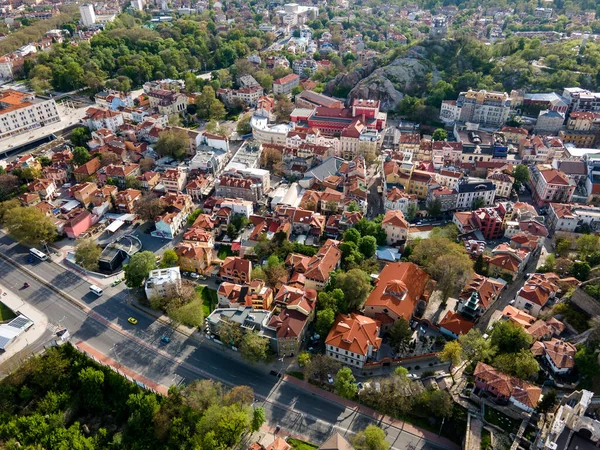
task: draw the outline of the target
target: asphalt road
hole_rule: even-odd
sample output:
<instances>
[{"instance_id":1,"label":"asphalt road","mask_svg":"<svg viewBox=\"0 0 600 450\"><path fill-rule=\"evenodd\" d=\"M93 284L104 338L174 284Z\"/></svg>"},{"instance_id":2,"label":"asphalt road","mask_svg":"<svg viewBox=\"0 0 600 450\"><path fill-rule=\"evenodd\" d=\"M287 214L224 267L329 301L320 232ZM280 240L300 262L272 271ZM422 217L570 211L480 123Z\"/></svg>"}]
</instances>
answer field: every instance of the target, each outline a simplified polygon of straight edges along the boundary
<instances>
[{"instance_id":1,"label":"asphalt road","mask_svg":"<svg viewBox=\"0 0 600 450\"><path fill-rule=\"evenodd\" d=\"M17 244L5 235L0 234L0 253L18 264L30 270L46 282L42 284L20 268L0 258L0 276L4 285L18 294L26 301L46 314L50 323L68 327L73 342L84 341L99 351L151 380L164 385L180 384L196 379L210 378L231 385L250 385L264 405L270 425L280 424L283 431L306 436L315 442L321 443L335 430L343 433L354 433L375 422L386 430L388 438L394 448L442 448L394 427L381 423L372 418L313 394L287 382L283 382L259 369L233 358L227 350L220 351L209 345L199 343L150 318L127 303L127 290L120 286L106 288L101 298L89 292L89 283L77 274L49 261L28 263L28 249ZM90 316L47 286L49 285L80 300L94 311ZM171 336L171 342L166 345L159 343L162 335ZM127 320L131 315L138 319L138 326L130 325ZM31 284L28 289L19 290L25 281ZM106 322L117 325L119 329L112 329Z\"/></svg>"}]
</instances>

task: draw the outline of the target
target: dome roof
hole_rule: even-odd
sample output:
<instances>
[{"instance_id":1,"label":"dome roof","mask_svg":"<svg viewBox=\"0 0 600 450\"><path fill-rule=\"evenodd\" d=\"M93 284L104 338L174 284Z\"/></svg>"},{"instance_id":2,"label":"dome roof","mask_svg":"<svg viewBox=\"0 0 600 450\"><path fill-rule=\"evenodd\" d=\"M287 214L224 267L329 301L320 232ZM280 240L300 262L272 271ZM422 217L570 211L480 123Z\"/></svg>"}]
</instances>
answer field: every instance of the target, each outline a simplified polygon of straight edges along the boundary
<instances>
[{"instance_id":1,"label":"dome roof","mask_svg":"<svg viewBox=\"0 0 600 450\"><path fill-rule=\"evenodd\" d=\"M392 280L387 283L386 288L386 293L395 294L400 294L404 293L408 291L408 289L406 285L403 281L399 280Z\"/></svg>"}]
</instances>

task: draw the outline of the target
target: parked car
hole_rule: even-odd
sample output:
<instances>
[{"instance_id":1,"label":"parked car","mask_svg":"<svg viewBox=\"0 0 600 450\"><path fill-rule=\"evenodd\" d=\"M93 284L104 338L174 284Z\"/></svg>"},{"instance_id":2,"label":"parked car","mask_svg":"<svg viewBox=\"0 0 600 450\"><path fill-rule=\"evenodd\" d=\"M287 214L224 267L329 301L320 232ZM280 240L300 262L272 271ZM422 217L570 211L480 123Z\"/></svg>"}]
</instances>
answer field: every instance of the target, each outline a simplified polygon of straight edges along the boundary
<instances>
[{"instance_id":1,"label":"parked car","mask_svg":"<svg viewBox=\"0 0 600 450\"><path fill-rule=\"evenodd\" d=\"M163 343L168 344L170 342L170 338L167 336L162 336L160 340Z\"/></svg>"},{"instance_id":2,"label":"parked car","mask_svg":"<svg viewBox=\"0 0 600 450\"><path fill-rule=\"evenodd\" d=\"M200 277L200 275L194 272L191 272L190 275L191 278L195 279L199 279Z\"/></svg>"},{"instance_id":3,"label":"parked car","mask_svg":"<svg viewBox=\"0 0 600 450\"><path fill-rule=\"evenodd\" d=\"M333 384L334 383L334 379L332 378L331 374L327 374L327 379L329 384Z\"/></svg>"}]
</instances>

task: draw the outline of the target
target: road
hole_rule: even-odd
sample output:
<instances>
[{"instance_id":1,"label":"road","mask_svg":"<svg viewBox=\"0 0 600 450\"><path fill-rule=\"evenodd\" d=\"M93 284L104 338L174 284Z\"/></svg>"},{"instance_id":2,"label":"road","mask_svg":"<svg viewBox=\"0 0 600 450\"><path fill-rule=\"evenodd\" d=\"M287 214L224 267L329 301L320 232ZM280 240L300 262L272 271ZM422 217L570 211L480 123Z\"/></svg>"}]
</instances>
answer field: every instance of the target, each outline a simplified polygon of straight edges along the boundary
<instances>
[{"instance_id":1,"label":"road","mask_svg":"<svg viewBox=\"0 0 600 450\"><path fill-rule=\"evenodd\" d=\"M49 261L27 264L28 250L0 233L0 253L15 263L32 271L45 282L40 282L18 267L0 257L0 270L3 285L17 292L26 301L46 314L50 323L59 323L69 329L73 342L83 341L122 364L155 382L168 386L193 380L210 378L231 385L249 385L264 403L269 423L280 424L284 431L305 436L316 442L322 442L335 430L343 434L354 433L374 422L386 430L388 439L398 450L414 444L418 448L445 448L363 414L311 393L288 382L280 382L260 369L239 361L226 351L221 351L180 334L148 317L127 303L127 292L120 286L106 288L102 297L97 297L89 292L89 284L77 274ZM93 311L93 315L89 315L54 291L58 290L84 302ZM168 334L172 341L167 345L161 345L160 337ZM134 315L139 321L137 326L130 325L126 319ZM25 281L31 284L28 289L18 291Z\"/></svg>"}]
</instances>

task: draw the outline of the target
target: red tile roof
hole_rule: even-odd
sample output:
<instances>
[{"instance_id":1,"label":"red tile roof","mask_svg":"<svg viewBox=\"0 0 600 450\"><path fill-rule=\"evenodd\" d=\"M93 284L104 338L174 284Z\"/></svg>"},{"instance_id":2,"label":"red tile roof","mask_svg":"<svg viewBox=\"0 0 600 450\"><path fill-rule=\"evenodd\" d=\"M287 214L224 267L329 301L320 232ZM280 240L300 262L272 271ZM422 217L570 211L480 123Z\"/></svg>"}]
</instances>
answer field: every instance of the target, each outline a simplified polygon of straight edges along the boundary
<instances>
[{"instance_id":1,"label":"red tile roof","mask_svg":"<svg viewBox=\"0 0 600 450\"><path fill-rule=\"evenodd\" d=\"M542 392L540 388L517 378L507 375L488 365L479 361L474 372L475 377L482 380L489 388L493 387L495 389L492 392L502 395L508 398L512 397L515 400L531 408L535 408L540 398Z\"/></svg>"},{"instance_id":2,"label":"red tile roof","mask_svg":"<svg viewBox=\"0 0 600 450\"><path fill-rule=\"evenodd\" d=\"M474 327L474 323L469 321L464 318L459 314L452 311L448 311L442 320L438 325L458 336L466 334Z\"/></svg>"},{"instance_id":3,"label":"red tile roof","mask_svg":"<svg viewBox=\"0 0 600 450\"><path fill-rule=\"evenodd\" d=\"M382 340L379 336L379 322L368 317L353 313L347 315L338 314L335 324L326 338L325 343L334 347L349 351L367 357L370 345L375 352L380 348Z\"/></svg>"}]
</instances>

